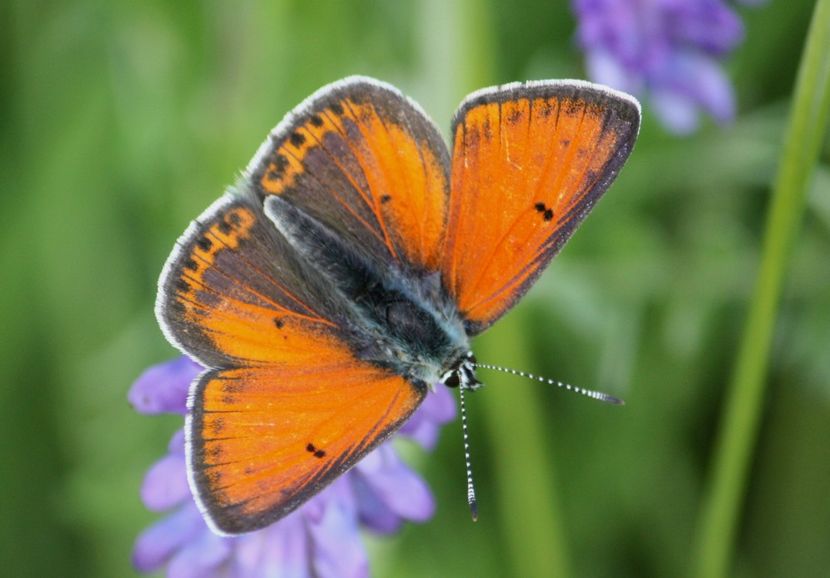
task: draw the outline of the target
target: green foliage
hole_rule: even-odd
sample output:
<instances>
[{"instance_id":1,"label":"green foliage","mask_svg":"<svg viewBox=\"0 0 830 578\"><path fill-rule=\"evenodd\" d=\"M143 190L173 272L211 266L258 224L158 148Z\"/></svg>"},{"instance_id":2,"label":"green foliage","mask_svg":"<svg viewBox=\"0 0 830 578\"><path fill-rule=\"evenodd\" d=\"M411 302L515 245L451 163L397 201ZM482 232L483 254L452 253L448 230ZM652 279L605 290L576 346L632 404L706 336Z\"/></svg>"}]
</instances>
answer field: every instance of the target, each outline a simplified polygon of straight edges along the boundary
<instances>
[{"instance_id":1,"label":"green foliage","mask_svg":"<svg viewBox=\"0 0 830 578\"><path fill-rule=\"evenodd\" d=\"M574 23L566 3L547 0L439 2L106 2L99 0L57 3L14 0L0 5L2 82L0 89L0 265L2 269L0 364L5 382L0 388L0 538L3 572L9 576L128 577L133 537L157 515L146 512L137 497L143 471L161 454L179 419L138 417L126 403L126 390L144 366L174 356L155 325L151 309L159 270L179 232L228 185L280 117L317 87L348 74L363 73L389 80L420 101L443 128L463 94L484 85L529 78L581 76L581 57L572 44ZM608 407L506 375L487 374L488 387L469 398L481 519L473 525L466 510L461 432L449 425L434 455L413 457L435 490L439 508L433 521L371 544L377 576L684 576L696 565L692 545L713 466L714 444L762 255L766 219L788 117L795 78L814 1L793 0L746 11L747 39L729 66L741 101L737 123L682 139L667 135L647 112L641 139L619 180L522 305L476 344L482 358L623 396L625 408ZM781 305L762 314L772 340L750 363L769 366L765 393L753 410L758 421L758 445L747 447L747 477L730 500L737 531L727 546L736 576L823 576L830 565L830 454L830 365L826 351L830 338L830 174L825 146L788 267L782 267Z\"/></svg>"},{"instance_id":2,"label":"green foliage","mask_svg":"<svg viewBox=\"0 0 830 578\"><path fill-rule=\"evenodd\" d=\"M816 5L800 66L790 117L765 229L761 264L746 323L723 416L724 422L718 439L712 482L704 501L696 561L698 576L716 578L726 574L737 525L737 516L743 503L743 493L759 425L769 356L781 293L793 246L804 211L808 183L811 179L830 115L830 0L820 0Z\"/></svg>"}]
</instances>

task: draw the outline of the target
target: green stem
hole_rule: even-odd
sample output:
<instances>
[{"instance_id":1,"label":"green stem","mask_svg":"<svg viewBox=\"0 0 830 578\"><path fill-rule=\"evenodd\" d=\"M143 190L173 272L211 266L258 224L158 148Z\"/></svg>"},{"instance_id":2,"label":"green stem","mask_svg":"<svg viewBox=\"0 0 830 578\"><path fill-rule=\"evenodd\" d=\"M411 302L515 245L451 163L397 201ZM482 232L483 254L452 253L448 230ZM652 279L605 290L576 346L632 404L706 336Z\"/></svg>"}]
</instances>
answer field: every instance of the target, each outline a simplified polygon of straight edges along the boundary
<instances>
[{"instance_id":1,"label":"green stem","mask_svg":"<svg viewBox=\"0 0 830 578\"><path fill-rule=\"evenodd\" d=\"M482 406L486 419L490 455L482 456L477 461L487 460L494 475L495 496L479 495L479 505L482 521L488 520L488 504L495 498L504 527L503 534L510 562L510 575L527 577L542 576L571 577L556 488L553 454L544 425L547 418L544 411L545 403L538 399L537 388L531 382L515 382L506 375L479 374L489 385L472 399L472 409ZM476 355L485 363L503 363L530 371L533 367L527 335L529 313L525 304L502 320L475 344Z\"/></svg>"},{"instance_id":2,"label":"green stem","mask_svg":"<svg viewBox=\"0 0 830 578\"><path fill-rule=\"evenodd\" d=\"M830 112L830 0L819 0L816 4L797 79L793 103L764 236L760 267L725 407L718 439L712 477L704 499L696 543L694 575L698 578L720 578L727 575L751 459L760 421L768 362L780 296L791 251L804 209L807 186L816 163Z\"/></svg>"}]
</instances>

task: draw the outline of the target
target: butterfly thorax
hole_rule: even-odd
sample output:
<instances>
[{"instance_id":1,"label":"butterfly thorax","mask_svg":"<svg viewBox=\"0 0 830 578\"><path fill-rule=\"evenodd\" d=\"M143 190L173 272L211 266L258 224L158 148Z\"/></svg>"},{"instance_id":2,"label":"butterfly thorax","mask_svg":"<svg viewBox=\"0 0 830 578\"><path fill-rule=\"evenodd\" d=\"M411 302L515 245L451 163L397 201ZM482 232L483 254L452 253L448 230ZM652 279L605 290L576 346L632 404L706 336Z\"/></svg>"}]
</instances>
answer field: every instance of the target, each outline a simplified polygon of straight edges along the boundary
<instances>
[{"instance_id":1,"label":"butterfly thorax","mask_svg":"<svg viewBox=\"0 0 830 578\"><path fill-rule=\"evenodd\" d=\"M439 382L441 375L454 366L456 360L469 346L460 323L453 327L453 314L436 307L433 303L422 300L414 292L395 290L380 285L357 301L358 312L365 328L373 333L374 341L363 354L366 359L389 367L397 373L401 373L411 379L432 385Z\"/></svg>"}]
</instances>

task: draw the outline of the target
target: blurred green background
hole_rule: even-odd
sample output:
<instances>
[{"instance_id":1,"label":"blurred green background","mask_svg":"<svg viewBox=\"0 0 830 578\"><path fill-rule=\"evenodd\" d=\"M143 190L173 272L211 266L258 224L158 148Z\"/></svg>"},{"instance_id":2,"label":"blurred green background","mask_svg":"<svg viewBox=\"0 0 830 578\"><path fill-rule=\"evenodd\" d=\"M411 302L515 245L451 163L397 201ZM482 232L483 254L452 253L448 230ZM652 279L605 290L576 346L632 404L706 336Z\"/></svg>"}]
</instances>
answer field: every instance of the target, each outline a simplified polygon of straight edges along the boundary
<instances>
[{"instance_id":1,"label":"blurred green background","mask_svg":"<svg viewBox=\"0 0 830 578\"><path fill-rule=\"evenodd\" d=\"M55 2L12 0L0 4L0 240L2 334L0 402L0 571L6 576L131 577L130 552L136 534L155 518L137 498L143 472L162 454L179 418L138 416L127 404L126 391L145 366L174 356L151 313L157 275L178 234L236 177L274 124L314 89L351 73L369 74L391 82L419 101L445 131L457 102L473 88L514 80L584 76L581 54L574 45L575 20L566 1L534 0L247 2ZM436 518L389 539L369 541L376 576L682 576L690 573L692 548L721 409L758 266L763 226L797 68L813 1L788 0L745 11L746 39L727 64L739 97L739 117L730 128L708 126L690 138L669 136L646 110L640 141L621 177L521 306L476 343L479 358L614 393L627 399L625 408L608 407L507 375L485 374L488 388L469 399L481 520L472 525L465 502L463 461L458 424L447 426L435 454L411 456L437 494ZM735 577L825 576L830 563L830 173L825 145L787 277L773 349L761 431L746 487L733 563Z\"/></svg>"}]
</instances>

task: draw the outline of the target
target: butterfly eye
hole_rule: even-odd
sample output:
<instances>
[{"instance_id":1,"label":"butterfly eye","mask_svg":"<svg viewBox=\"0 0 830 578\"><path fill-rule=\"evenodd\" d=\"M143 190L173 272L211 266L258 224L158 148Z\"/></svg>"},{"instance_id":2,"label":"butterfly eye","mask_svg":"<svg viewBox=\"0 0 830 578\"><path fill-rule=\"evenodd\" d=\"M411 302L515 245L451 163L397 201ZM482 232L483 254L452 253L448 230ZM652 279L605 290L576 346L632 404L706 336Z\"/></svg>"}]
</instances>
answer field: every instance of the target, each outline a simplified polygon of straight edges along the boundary
<instances>
[{"instance_id":1,"label":"butterfly eye","mask_svg":"<svg viewBox=\"0 0 830 578\"><path fill-rule=\"evenodd\" d=\"M450 375L443 380L444 385L451 388L455 388L460 385L460 381L459 376L457 371L452 371Z\"/></svg>"}]
</instances>

